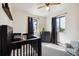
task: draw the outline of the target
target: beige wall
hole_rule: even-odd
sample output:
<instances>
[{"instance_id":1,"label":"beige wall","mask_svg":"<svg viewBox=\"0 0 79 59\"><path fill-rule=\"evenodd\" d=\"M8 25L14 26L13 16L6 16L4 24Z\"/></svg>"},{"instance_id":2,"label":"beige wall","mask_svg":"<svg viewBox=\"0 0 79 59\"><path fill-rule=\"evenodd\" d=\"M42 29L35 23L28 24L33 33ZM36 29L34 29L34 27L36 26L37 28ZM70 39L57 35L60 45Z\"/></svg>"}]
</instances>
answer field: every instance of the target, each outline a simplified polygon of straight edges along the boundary
<instances>
[{"instance_id":1,"label":"beige wall","mask_svg":"<svg viewBox=\"0 0 79 59\"><path fill-rule=\"evenodd\" d=\"M1 2L0 4L0 25L6 25L13 26L12 24L12 20L11 22L10 20L2 8Z\"/></svg>"},{"instance_id":2,"label":"beige wall","mask_svg":"<svg viewBox=\"0 0 79 59\"><path fill-rule=\"evenodd\" d=\"M68 10L68 14L66 16L66 31L62 33L59 33L61 42L63 43L68 42L75 40L77 40L78 42L79 38L79 32L78 34L79 27L78 29L79 25L78 27L79 23L78 24L79 20L79 15L78 17L79 14L78 9L79 11L79 7L74 7L72 8L71 8Z\"/></svg>"},{"instance_id":3,"label":"beige wall","mask_svg":"<svg viewBox=\"0 0 79 59\"><path fill-rule=\"evenodd\" d=\"M13 25L14 30L13 28L14 32L25 33L29 32L28 31L28 16L32 17L36 17L38 21L38 24L37 35L39 35L39 32L41 28L45 27L45 22L46 24L45 20L46 22L46 18L44 17L33 15L25 11L19 10L16 8L12 8L13 20L14 18Z\"/></svg>"},{"instance_id":4,"label":"beige wall","mask_svg":"<svg viewBox=\"0 0 79 59\"><path fill-rule=\"evenodd\" d=\"M14 18L13 23L13 32L16 33L26 33L27 31L27 18L29 17L26 17L26 14L22 12L21 13L18 9L17 11L15 10L14 9L12 15L13 13L13 20Z\"/></svg>"},{"instance_id":5,"label":"beige wall","mask_svg":"<svg viewBox=\"0 0 79 59\"><path fill-rule=\"evenodd\" d=\"M79 31L78 33L79 29L79 5L75 6L77 5L73 6L67 8L61 12L55 14L49 15L51 17L47 17L47 24L46 29L47 31L51 31L51 18L57 15L63 14L64 12L68 13L64 16L66 16L66 28L65 32L61 33L59 33L59 38L63 44L64 43L69 42L73 40L77 40L78 42L79 38Z\"/></svg>"}]
</instances>

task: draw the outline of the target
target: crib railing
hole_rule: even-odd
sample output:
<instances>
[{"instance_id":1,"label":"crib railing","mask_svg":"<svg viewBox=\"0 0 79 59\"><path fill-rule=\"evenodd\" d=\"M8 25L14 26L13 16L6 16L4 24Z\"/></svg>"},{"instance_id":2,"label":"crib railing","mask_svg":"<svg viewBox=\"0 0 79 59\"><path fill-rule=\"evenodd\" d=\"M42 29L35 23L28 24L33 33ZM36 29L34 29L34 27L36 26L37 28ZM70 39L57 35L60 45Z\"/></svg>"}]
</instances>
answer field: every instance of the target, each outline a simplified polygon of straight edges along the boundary
<instances>
[{"instance_id":1,"label":"crib railing","mask_svg":"<svg viewBox=\"0 0 79 59\"><path fill-rule=\"evenodd\" d=\"M8 49L10 53L9 54L9 55L14 56L41 56L41 39L39 38L34 38L26 40L15 41L8 44Z\"/></svg>"}]
</instances>

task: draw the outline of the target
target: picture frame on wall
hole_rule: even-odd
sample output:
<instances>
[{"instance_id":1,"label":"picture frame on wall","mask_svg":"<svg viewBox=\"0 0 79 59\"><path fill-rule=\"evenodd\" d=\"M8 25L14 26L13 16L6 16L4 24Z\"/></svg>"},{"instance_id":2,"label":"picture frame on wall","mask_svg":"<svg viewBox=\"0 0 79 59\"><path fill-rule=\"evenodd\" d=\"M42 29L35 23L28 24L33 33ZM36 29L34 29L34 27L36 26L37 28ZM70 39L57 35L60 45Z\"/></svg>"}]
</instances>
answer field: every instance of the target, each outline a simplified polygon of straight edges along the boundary
<instances>
[{"instance_id":1,"label":"picture frame on wall","mask_svg":"<svg viewBox=\"0 0 79 59\"><path fill-rule=\"evenodd\" d=\"M8 3L2 3L2 7L4 11L11 21L12 20L13 20L10 10Z\"/></svg>"}]
</instances>

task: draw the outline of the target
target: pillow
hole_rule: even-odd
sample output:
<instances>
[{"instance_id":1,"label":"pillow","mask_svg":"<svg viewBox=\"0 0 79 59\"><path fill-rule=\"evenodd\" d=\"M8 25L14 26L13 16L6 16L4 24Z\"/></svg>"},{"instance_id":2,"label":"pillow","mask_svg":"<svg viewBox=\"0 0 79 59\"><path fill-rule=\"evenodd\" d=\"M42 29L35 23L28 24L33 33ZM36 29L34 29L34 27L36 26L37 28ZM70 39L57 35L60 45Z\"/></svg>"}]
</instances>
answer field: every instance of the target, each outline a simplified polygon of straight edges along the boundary
<instances>
[{"instance_id":1,"label":"pillow","mask_svg":"<svg viewBox=\"0 0 79 59\"><path fill-rule=\"evenodd\" d=\"M73 48L71 44L66 43L66 47L69 48Z\"/></svg>"},{"instance_id":2,"label":"pillow","mask_svg":"<svg viewBox=\"0 0 79 59\"><path fill-rule=\"evenodd\" d=\"M13 39L13 41L20 41L22 39L20 38L17 38Z\"/></svg>"},{"instance_id":3,"label":"pillow","mask_svg":"<svg viewBox=\"0 0 79 59\"><path fill-rule=\"evenodd\" d=\"M13 39L13 41L17 41L21 40L21 36L19 35L15 35Z\"/></svg>"},{"instance_id":4,"label":"pillow","mask_svg":"<svg viewBox=\"0 0 79 59\"><path fill-rule=\"evenodd\" d=\"M71 45L75 48L78 48L79 46L79 42L77 41L71 41Z\"/></svg>"},{"instance_id":5,"label":"pillow","mask_svg":"<svg viewBox=\"0 0 79 59\"><path fill-rule=\"evenodd\" d=\"M20 35L16 35L15 34L14 39L18 38L22 38L21 37Z\"/></svg>"}]
</instances>

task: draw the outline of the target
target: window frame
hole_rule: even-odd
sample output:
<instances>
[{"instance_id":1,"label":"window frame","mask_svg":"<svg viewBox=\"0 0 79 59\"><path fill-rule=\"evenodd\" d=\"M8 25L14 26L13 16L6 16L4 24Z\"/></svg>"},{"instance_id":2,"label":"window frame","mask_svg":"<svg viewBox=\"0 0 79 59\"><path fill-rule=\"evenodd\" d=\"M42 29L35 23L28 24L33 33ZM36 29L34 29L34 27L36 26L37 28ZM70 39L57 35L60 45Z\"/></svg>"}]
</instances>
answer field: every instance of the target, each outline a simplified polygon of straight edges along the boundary
<instances>
[{"instance_id":1,"label":"window frame","mask_svg":"<svg viewBox=\"0 0 79 59\"><path fill-rule=\"evenodd\" d=\"M63 32L65 31L65 28L61 31L61 18L63 17L67 18L64 16L60 16L56 18L59 18L59 32Z\"/></svg>"}]
</instances>

